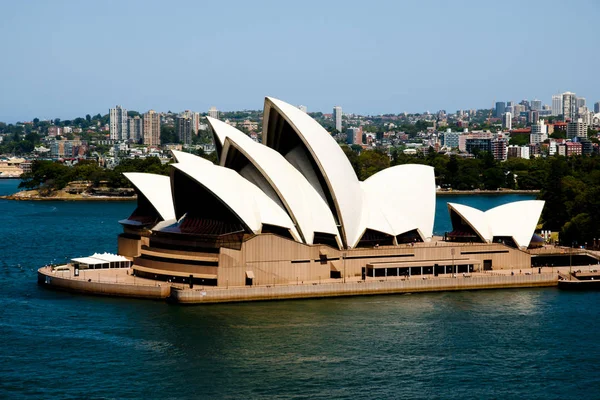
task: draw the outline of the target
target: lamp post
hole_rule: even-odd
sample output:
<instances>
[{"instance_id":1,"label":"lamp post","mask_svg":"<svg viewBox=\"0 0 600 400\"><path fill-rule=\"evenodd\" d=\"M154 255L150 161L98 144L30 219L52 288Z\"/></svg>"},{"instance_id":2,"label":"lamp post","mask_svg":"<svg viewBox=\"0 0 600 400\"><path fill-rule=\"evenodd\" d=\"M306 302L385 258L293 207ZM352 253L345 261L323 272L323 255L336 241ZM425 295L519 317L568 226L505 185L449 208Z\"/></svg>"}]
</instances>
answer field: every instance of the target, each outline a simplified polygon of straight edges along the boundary
<instances>
[{"instance_id":1,"label":"lamp post","mask_svg":"<svg viewBox=\"0 0 600 400\"><path fill-rule=\"evenodd\" d=\"M574 242L572 242L572 244L570 248L570 253L569 251L570 257L569 274L569 280L573 279L572 278L572 257Z\"/></svg>"},{"instance_id":2,"label":"lamp post","mask_svg":"<svg viewBox=\"0 0 600 400\"><path fill-rule=\"evenodd\" d=\"M343 268L343 272L344 276L343 279L343 283L346 283L346 254L344 251L342 254Z\"/></svg>"}]
</instances>

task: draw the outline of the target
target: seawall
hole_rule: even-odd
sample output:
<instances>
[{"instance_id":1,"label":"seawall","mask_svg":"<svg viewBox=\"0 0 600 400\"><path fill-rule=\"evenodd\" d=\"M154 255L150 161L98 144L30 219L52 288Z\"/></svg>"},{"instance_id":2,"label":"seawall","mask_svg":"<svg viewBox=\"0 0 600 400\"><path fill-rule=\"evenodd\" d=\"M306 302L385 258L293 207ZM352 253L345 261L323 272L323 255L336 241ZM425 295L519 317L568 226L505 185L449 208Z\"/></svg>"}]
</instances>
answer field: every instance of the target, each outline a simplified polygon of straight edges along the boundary
<instances>
[{"instance_id":1,"label":"seawall","mask_svg":"<svg viewBox=\"0 0 600 400\"><path fill-rule=\"evenodd\" d=\"M116 297L125 297L160 300L165 299L170 295L170 287L168 284L154 285L132 284L89 281L58 276L43 270L48 268L45 267L38 270L38 283L44 287L78 293L94 295L100 295Z\"/></svg>"},{"instance_id":2,"label":"seawall","mask_svg":"<svg viewBox=\"0 0 600 400\"><path fill-rule=\"evenodd\" d=\"M194 304L275 300L309 298L316 298L350 296L448 291L543 287L557 286L558 279L556 274L548 273L527 275L497 275L449 278L445 278L377 281L360 281L356 282L273 286L197 289L184 289L172 287L169 300L175 303L186 304Z\"/></svg>"},{"instance_id":3,"label":"seawall","mask_svg":"<svg viewBox=\"0 0 600 400\"><path fill-rule=\"evenodd\" d=\"M131 275L125 275L125 271L120 271L121 276L110 275L121 282L98 279L88 279L52 272L52 268L46 267L38 269L38 283L44 287L72 292L94 295L164 300L179 304L198 304L316 298L428 292L543 287L558 286L558 275L554 273L528 274L487 274L467 276L459 275L455 277L416 277L410 280L369 278L365 281L333 282L278 285L223 287L200 287L192 289L164 282L157 282L138 278L137 283ZM93 270L90 276L95 277L98 270ZM101 270L112 274L116 270Z\"/></svg>"}]
</instances>

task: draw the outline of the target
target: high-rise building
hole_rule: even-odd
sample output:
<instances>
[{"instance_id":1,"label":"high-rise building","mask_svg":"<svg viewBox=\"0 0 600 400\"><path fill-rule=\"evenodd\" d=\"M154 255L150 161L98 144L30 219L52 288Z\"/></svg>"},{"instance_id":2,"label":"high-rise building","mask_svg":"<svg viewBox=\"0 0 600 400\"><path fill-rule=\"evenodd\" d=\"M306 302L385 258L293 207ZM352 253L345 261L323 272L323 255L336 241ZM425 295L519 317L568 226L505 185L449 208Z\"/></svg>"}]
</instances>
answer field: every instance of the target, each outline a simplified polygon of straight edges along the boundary
<instances>
[{"instance_id":1,"label":"high-rise building","mask_svg":"<svg viewBox=\"0 0 600 400\"><path fill-rule=\"evenodd\" d=\"M502 125L504 129L511 130L512 128L512 114L509 112L507 112L503 114L502 119Z\"/></svg>"},{"instance_id":2,"label":"high-rise building","mask_svg":"<svg viewBox=\"0 0 600 400\"><path fill-rule=\"evenodd\" d=\"M494 159L499 161L503 161L507 159L507 150L508 140L505 138L496 138L492 139L491 146L492 153L494 157Z\"/></svg>"},{"instance_id":3,"label":"high-rise building","mask_svg":"<svg viewBox=\"0 0 600 400\"><path fill-rule=\"evenodd\" d=\"M303 105L299 105L298 108L299 109L304 112L307 113L307 107Z\"/></svg>"},{"instance_id":4,"label":"high-rise building","mask_svg":"<svg viewBox=\"0 0 600 400\"><path fill-rule=\"evenodd\" d=\"M160 115L153 110L149 110L148 112L143 115L143 140L145 145L152 146L160 146Z\"/></svg>"},{"instance_id":5,"label":"high-rise building","mask_svg":"<svg viewBox=\"0 0 600 400\"><path fill-rule=\"evenodd\" d=\"M600 113L600 102L596 102L594 105L594 113Z\"/></svg>"},{"instance_id":6,"label":"high-rise building","mask_svg":"<svg viewBox=\"0 0 600 400\"><path fill-rule=\"evenodd\" d=\"M567 124L567 138L572 139L576 137L587 137L587 126L581 118L572 121Z\"/></svg>"},{"instance_id":7,"label":"high-rise building","mask_svg":"<svg viewBox=\"0 0 600 400\"><path fill-rule=\"evenodd\" d=\"M140 116L136 116L128 119L128 137L132 142L138 143L143 136L143 120Z\"/></svg>"},{"instance_id":8,"label":"high-rise building","mask_svg":"<svg viewBox=\"0 0 600 400\"><path fill-rule=\"evenodd\" d=\"M531 134L547 134L547 126L544 121L545 120L538 120L537 122L531 125Z\"/></svg>"},{"instance_id":9,"label":"high-rise building","mask_svg":"<svg viewBox=\"0 0 600 400\"><path fill-rule=\"evenodd\" d=\"M211 106L208 112L208 116L212 118L218 119L219 117L219 112L215 106Z\"/></svg>"},{"instance_id":10,"label":"high-rise building","mask_svg":"<svg viewBox=\"0 0 600 400\"><path fill-rule=\"evenodd\" d=\"M539 120L539 111L535 111L532 110L528 111L528 123L534 124L535 123Z\"/></svg>"},{"instance_id":11,"label":"high-rise building","mask_svg":"<svg viewBox=\"0 0 600 400\"><path fill-rule=\"evenodd\" d=\"M526 114L525 116L529 115L526 112L526 108L525 106L521 104L518 104L513 106L514 111L513 118L516 118L521 116L521 113L525 113Z\"/></svg>"},{"instance_id":12,"label":"high-rise building","mask_svg":"<svg viewBox=\"0 0 600 400\"><path fill-rule=\"evenodd\" d=\"M542 101L537 99L535 99L531 101L531 110L534 111L538 111L542 110Z\"/></svg>"},{"instance_id":13,"label":"high-rise building","mask_svg":"<svg viewBox=\"0 0 600 400\"><path fill-rule=\"evenodd\" d=\"M551 108L553 117L554 116L558 116L562 114L562 95L553 95L552 98L552 108Z\"/></svg>"},{"instance_id":14,"label":"high-rise building","mask_svg":"<svg viewBox=\"0 0 600 400\"><path fill-rule=\"evenodd\" d=\"M191 120L192 133L195 135L199 134L198 133L199 128L200 124L200 114L197 112L193 112L189 110L186 110L180 114L180 117L184 117L192 119Z\"/></svg>"},{"instance_id":15,"label":"high-rise building","mask_svg":"<svg viewBox=\"0 0 600 400\"><path fill-rule=\"evenodd\" d=\"M127 110L123 108L119 105L115 106L117 107L109 109L110 127L110 139L115 140L128 140L128 121Z\"/></svg>"},{"instance_id":16,"label":"high-rise building","mask_svg":"<svg viewBox=\"0 0 600 400\"><path fill-rule=\"evenodd\" d=\"M582 97L577 97L577 107L578 109L582 107L586 107L586 99Z\"/></svg>"},{"instance_id":17,"label":"high-rise building","mask_svg":"<svg viewBox=\"0 0 600 400\"><path fill-rule=\"evenodd\" d=\"M351 127L346 130L347 137L347 141L346 139L347 144L353 144L362 145L363 143L362 137L363 133L363 132L362 128L358 127Z\"/></svg>"},{"instance_id":18,"label":"high-rise building","mask_svg":"<svg viewBox=\"0 0 600 400\"><path fill-rule=\"evenodd\" d=\"M193 122L191 116L185 115L176 117L176 130L180 143L186 145L190 145L192 142Z\"/></svg>"},{"instance_id":19,"label":"high-rise building","mask_svg":"<svg viewBox=\"0 0 600 400\"><path fill-rule=\"evenodd\" d=\"M343 131L342 130L342 107L340 106L335 106L333 109L333 118L335 125L335 129L339 132Z\"/></svg>"},{"instance_id":20,"label":"high-rise building","mask_svg":"<svg viewBox=\"0 0 600 400\"><path fill-rule=\"evenodd\" d=\"M562 114L564 119L570 119L572 122L576 118L577 112L577 99L575 93L566 92L562 94Z\"/></svg>"},{"instance_id":21,"label":"high-rise building","mask_svg":"<svg viewBox=\"0 0 600 400\"><path fill-rule=\"evenodd\" d=\"M500 118L505 112L506 104L505 102L496 102L495 107L495 116L496 118Z\"/></svg>"}]
</instances>

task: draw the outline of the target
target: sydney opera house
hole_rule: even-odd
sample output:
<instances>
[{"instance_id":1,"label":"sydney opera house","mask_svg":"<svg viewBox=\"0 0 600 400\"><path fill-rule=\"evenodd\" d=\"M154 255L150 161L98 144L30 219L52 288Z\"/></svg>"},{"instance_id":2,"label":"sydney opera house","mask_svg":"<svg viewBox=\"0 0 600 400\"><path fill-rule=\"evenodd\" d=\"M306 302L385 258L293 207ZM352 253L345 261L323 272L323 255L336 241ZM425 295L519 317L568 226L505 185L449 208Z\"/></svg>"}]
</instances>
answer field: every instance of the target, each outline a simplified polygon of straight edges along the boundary
<instances>
[{"instance_id":1,"label":"sydney opera house","mask_svg":"<svg viewBox=\"0 0 600 400\"><path fill-rule=\"evenodd\" d=\"M433 167L419 165L399 165L384 170L361 182L340 146L324 128L303 111L280 100L267 97L265 101L261 144L229 125L216 119L207 118L213 133L219 159L218 165L188 153L174 151L175 163L171 164L169 177L143 173L126 173L138 195L137 207L130 217L121 221L123 232L119 237L119 254L132 258L135 275L150 279L219 286L233 286L315 282L326 279L362 279L369 277L456 273L503 268L528 268L532 259L528 252L543 205L540 201L517 202L484 212L458 204L448 204L453 228L444 239L432 236L437 195Z\"/></svg>"}]
</instances>

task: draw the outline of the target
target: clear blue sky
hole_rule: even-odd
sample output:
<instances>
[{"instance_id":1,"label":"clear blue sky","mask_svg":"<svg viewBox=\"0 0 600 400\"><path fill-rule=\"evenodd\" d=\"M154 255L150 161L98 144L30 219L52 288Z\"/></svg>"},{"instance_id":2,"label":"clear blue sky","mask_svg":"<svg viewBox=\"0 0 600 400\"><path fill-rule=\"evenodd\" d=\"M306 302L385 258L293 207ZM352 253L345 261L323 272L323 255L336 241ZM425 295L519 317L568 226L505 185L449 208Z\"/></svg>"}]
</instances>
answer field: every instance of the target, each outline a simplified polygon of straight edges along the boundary
<instances>
[{"instance_id":1,"label":"clear blue sky","mask_svg":"<svg viewBox=\"0 0 600 400\"><path fill-rule=\"evenodd\" d=\"M312 1L65 1L61 0L25 1L0 0L0 54L0 121L30 120L36 117L70 119L87 114L107 113L109 107L119 104L130 110L206 111L212 104L220 110L262 109L264 95L275 96L292 104L305 104L310 111L331 112L332 106L340 104L345 111L366 114L488 108L495 101L539 98L549 104L553 93L570 90L586 98L589 106L600 99L599 67L600 63L599 40L600 0L508 0Z\"/></svg>"}]
</instances>

